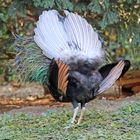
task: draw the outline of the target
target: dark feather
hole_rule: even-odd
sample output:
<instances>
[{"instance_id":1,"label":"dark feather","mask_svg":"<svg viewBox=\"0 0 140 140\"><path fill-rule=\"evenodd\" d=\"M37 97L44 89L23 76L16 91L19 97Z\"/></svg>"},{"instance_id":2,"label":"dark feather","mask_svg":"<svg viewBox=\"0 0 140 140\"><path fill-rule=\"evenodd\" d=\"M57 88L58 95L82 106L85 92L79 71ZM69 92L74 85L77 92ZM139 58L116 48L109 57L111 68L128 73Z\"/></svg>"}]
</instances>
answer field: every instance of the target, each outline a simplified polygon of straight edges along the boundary
<instances>
[{"instance_id":1,"label":"dark feather","mask_svg":"<svg viewBox=\"0 0 140 140\"><path fill-rule=\"evenodd\" d=\"M108 64L100 68L99 71L101 74L103 78L103 79L108 75L112 68L118 64L118 62L114 63ZM124 75L128 70L130 67L130 61L128 60L124 60L124 67L122 71L122 73L118 79Z\"/></svg>"},{"instance_id":2,"label":"dark feather","mask_svg":"<svg viewBox=\"0 0 140 140\"><path fill-rule=\"evenodd\" d=\"M61 61L60 60L56 61L55 62L54 58L50 64L49 73L50 73L49 78L49 88L52 95L56 100L63 101L64 99L62 98L66 96L66 95L68 80L68 66Z\"/></svg>"}]
</instances>

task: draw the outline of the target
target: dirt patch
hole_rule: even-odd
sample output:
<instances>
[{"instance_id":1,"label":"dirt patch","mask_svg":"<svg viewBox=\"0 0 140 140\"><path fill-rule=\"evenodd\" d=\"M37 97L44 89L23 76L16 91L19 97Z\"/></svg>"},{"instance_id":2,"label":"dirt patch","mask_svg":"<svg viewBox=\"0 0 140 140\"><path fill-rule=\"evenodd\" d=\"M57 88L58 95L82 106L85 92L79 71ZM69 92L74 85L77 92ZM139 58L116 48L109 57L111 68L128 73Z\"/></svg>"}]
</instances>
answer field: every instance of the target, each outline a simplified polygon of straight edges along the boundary
<instances>
[{"instance_id":1,"label":"dirt patch","mask_svg":"<svg viewBox=\"0 0 140 140\"><path fill-rule=\"evenodd\" d=\"M64 108L68 110L69 111L70 109L72 113L72 104L70 103L62 103L54 101L48 104L44 105L38 105L40 104L33 106L35 105L31 106L33 105L29 106L27 103L27 106L10 105L8 105L0 106L0 110L1 110L0 114L6 113L11 115L19 113L25 113L29 114L42 115L46 113L46 112L50 110L54 110L56 109L58 110ZM94 107L97 110L105 110L109 112L114 111L120 108L125 104L128 103L130 104L136 102L140 99L140 96L138 95L130 97L124 98L123 98L116 100L108 100L104 99L102 100L96 99L90 102L86 105L86 109L89 110L93 110Z\"/></svg>"},{"instance_id":2,"label":"dirt patch","mask_svg":"<svg viewBox=\"0 0 140 140\"><path fill-rule=\"evenodd\" d=\"M28 107L33 108L33 109L39 106L42 108L51 108L49 107L54 108L61 107L65 105L65 103L61 103L54 100L51 96L52 95L48 95L43 98L41 98L35 99L31 97L31 99L1 99L0 102L0 113L4 113L14 109L20 110L20 109Z\"/></svg>"},{"instance_id":3,"label":"dirt patch","mask_svg":"<svg viewBox=\"0 0 140 140\"><path fill-rule=\"evenodd\" d=\"M31 97L34 98L40 98L44 97L44 90L42 86L38 84L34 83L30 83L24 84L14 82L12 83L2 83L0 86L0 99L26 99Z\"/></svg>"},{"instance_id":4,"label":"dirt patch","mask_svg":"<svg viewBox=\"0 0 140 140\"><path fill-rule=\"evenodd\" d=\"M28 84L10 83L2 83L0 86L0 113L9 112L23 112L25 111L37 114L39 114L50 108L53 108L65 106L70 106L70 104L66 104L58 102L55 101L50 94L44 94L44 89L42 86L35 83ZM120 107L122 102L124 102L128 100L131 102L135 101L137 99L135 95L137 95L140 91L140 71L134 71L136 72L131 72L126 75L120 80L111 88L104 93L97 97L97 99L90 103L89 104L88 106L95 107L101 109L103 108L107 110L111 110Z\"/></svg>"}]
</instances>

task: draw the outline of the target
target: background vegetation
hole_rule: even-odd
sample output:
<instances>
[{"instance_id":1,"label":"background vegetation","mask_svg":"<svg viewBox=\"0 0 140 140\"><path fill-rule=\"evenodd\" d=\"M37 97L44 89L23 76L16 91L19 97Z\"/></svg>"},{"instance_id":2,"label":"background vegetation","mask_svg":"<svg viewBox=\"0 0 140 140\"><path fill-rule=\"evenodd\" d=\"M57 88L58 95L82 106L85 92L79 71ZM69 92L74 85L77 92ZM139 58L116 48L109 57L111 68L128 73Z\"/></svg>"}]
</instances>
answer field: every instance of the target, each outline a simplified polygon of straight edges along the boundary
<instances>
[{"instance_id":1,"label":"background vegetation","mask_svg":"<svg viewBox=\"0 0 140 140\"><path fill-rule=\"evenodd\" d=\"M60 10L67 9L74 12L77 12L88 20L92 24L94 29L98 32L102 40L104 46L108 53L108 56L110 56L110 60L124 58L129 59L132 63L134 68L138 68L140 65L140 0L116 0L118 1L110 0L52 0L27 0L29 1L21 0L0 0L0 26L1 24L0 31L0 74L2 74L5 80L10 80L11 74L9 71L9 67L8 62L15 57L15 50L13 46L15 38L12 34L17 34L21 36L29 36L33 35L33 30L35 26L36 20L37 22L39 16L43 10L54 8Z\"/></svg>"}]
</instances>

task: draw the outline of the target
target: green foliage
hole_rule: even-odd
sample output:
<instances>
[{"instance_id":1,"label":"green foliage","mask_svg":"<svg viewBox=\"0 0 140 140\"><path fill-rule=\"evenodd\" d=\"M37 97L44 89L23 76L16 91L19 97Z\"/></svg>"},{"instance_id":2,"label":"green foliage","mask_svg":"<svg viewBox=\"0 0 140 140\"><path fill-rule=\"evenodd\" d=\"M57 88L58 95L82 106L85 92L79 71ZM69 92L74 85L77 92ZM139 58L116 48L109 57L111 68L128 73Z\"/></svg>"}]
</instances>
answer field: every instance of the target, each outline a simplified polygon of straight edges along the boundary
<instances>
[{"instance_id":1,"label":"green foliage","mask_svg":"<svg viewBox=\"0 0 140 140\"><path fill-rule=\"evenodd\" d=\"M0 116L0 139L5 139L24 140L25 138L30 140L36 140L40 139L45 140L45 139L60 140L78 140L76 139L83 140L118 140L129 139L133 140L140 139L139 126L140 128L140 103L135 101L131 103L129 102L124 103L121 108L115 111L108 112L104 110L97 110L96 107L92 108L92 106L88 111L87 109L84 117L85 117L81 124L77 126L77 125L74 126L68 129L64 129L68 125L67 121L71 118L72 112L66 108L59 108L58 110L54 109L48 109L46 113L42 115L17 114L13 115L9 115L5 114Z\"/></svg>"},{"instance_id":2,"label":"green foliage","mask_svg":"<svg viewBox=\"0 0 140 140\"><path fill-rule=\"evenodd\" d=\"M8 47L7 47L6 52L2 51L5 46L3 43L4 40L13 40L11 41L7 41L7 46L10 46L14 41L14 37L13 39L12 33L16 33L20 35L33 36L33 30L38 19L38 16L43 12L41 11L51 9L53 8L61 11L65 9L78 13L88 20L93 26L94 28L100 35L104 41L104 45L110 55L114 49L114 46L111 46L111 44L116 44L115 47L116 51L123 49L125 49L126 53L119 54L111 55L112 59L116 59L121 57L126 58L130 58L132 57L131 53L135 51L140 53L140 15L140 0L120 0L116 1L110 0L90 0L86 1L80 0L27 0L29 1L21 0L0 0L0 22L1 26L0 35L0 51L2 55L0 57L1 62L0 63L1 71L4 72L6 68L1 64L6 61L1 58L5 58L6 55L6 60L12 58L7 55L9 52ZM135 67L140 66L139 62L140 56L136 55L137 56L133 55L132 61L132 65L135 64L139 64L134 66Z\"/></svg>"},{"instance_id":3,"label":"green foliage","mask_svg":"<svg viewBox=\"0 0 140 140\"><path fill-rule=\"evenodd\" d=\"M49 0L45 1L39 0L33 0L35 8L36 7L48 8L52 8L54 4L54 0Z\"/></svg>"},{"instance_id":4,"label":"green foliage","mask_svg":"<svg viewBox=\"0 0 140 140\"><path fill-rule=\"evenodd\" d=\"M33 0L33 2L34 6L38 8L39 7L45 9L56 8L60 10L65 9L73 10L73 4L68 0L46 0L48 1L42 0Z\"/></svg>"},{"instance_id":5,"label":"green foliage","mask_svg":"<svg viewBox=\"0 0 140 140\"><path fill-rule=\"evenodd\" d=\"M90 12L98 13L96 14L101 14L102 12L102 10L101 5L100 5L98 0L94 0L96 1L90 1L92 2L88 5L88 9L92 11Z\"/></svg>"},{"instance_id":6,"label":"green foliage","mask_svg":"<svg viewBox=\"0 0 140 140\"><path fill-rule=\"evenodd\" d=\"M111 24L109 25L114 24L118 22L118 15L116 11L114 12L115 11L110 11L106 13L105 13L103 17L103 19L100 23L101 28L104 29L106 28L108 24Z\"/></svg>"}]
</instances>

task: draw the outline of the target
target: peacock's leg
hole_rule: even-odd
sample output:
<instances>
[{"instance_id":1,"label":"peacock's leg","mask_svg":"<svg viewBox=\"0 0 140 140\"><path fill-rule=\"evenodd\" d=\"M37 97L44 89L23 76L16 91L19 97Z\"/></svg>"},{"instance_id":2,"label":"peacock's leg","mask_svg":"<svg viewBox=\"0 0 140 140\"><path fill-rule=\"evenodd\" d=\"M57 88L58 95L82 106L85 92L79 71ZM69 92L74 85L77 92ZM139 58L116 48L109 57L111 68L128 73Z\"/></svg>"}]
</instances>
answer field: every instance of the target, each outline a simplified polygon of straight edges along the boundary
<instances>
[{"instance_id":1,"label":"peacock's leg","mask_svg":"<svg viewBox=\"0 0 140 140\"><path fill-rule=\"evenodd\" d=\"M73 116L71 121L65 128L65 129L69 129L69 128L73 127L77 114L80 107L81 106L78 106L74 108L74 111Z\"/></svg>"},{"instance_id":2,"label":"peacock's leg","mask_svg":"<svg viewBox=\"0 0 140 140\"><path fill-rule=\"evenodd\" d=\"M78 105L75 109L74 107L74 113L71 121L72 125L75 121L75 119L77 115L79 108L79 107Z\"/></svg>"},{"instance_id":3,"label":"peacock's leg","mask_svg":"<svg viewBox=\"0 0 140 140\"><path fill-rule=\"evenodd\" d=\"M80 124L80 123L83 118L84 113L85 111L85 107L82 107L80 116L78 120L78 123L76 124Z\"/></svg>"},{"instance_id":4,"label":"peacock's leg","mask_svg":"<svg viewBox=\"0 0 140 140\"><path fill-rule=\"evenodd\" d=\"M66 129L67 129L71 128L74 124L78 111L80 107L80 103L79 105L75 100L72 102L74 110L73 116L70 122L65 128Z\"/></svg>"},{"instance_id":5,"label":"peacock's leg","mask_svg":"<svg viewBox=\"0 0 140 140\"><path fill-rule=\"evenodd\" d=\"M74 99L72 103L73 105L74 111L73 116L71 122L72 125L75 121L78 111L80 107L80 104L75 100Z\"/></svg>"}]
</instances>

